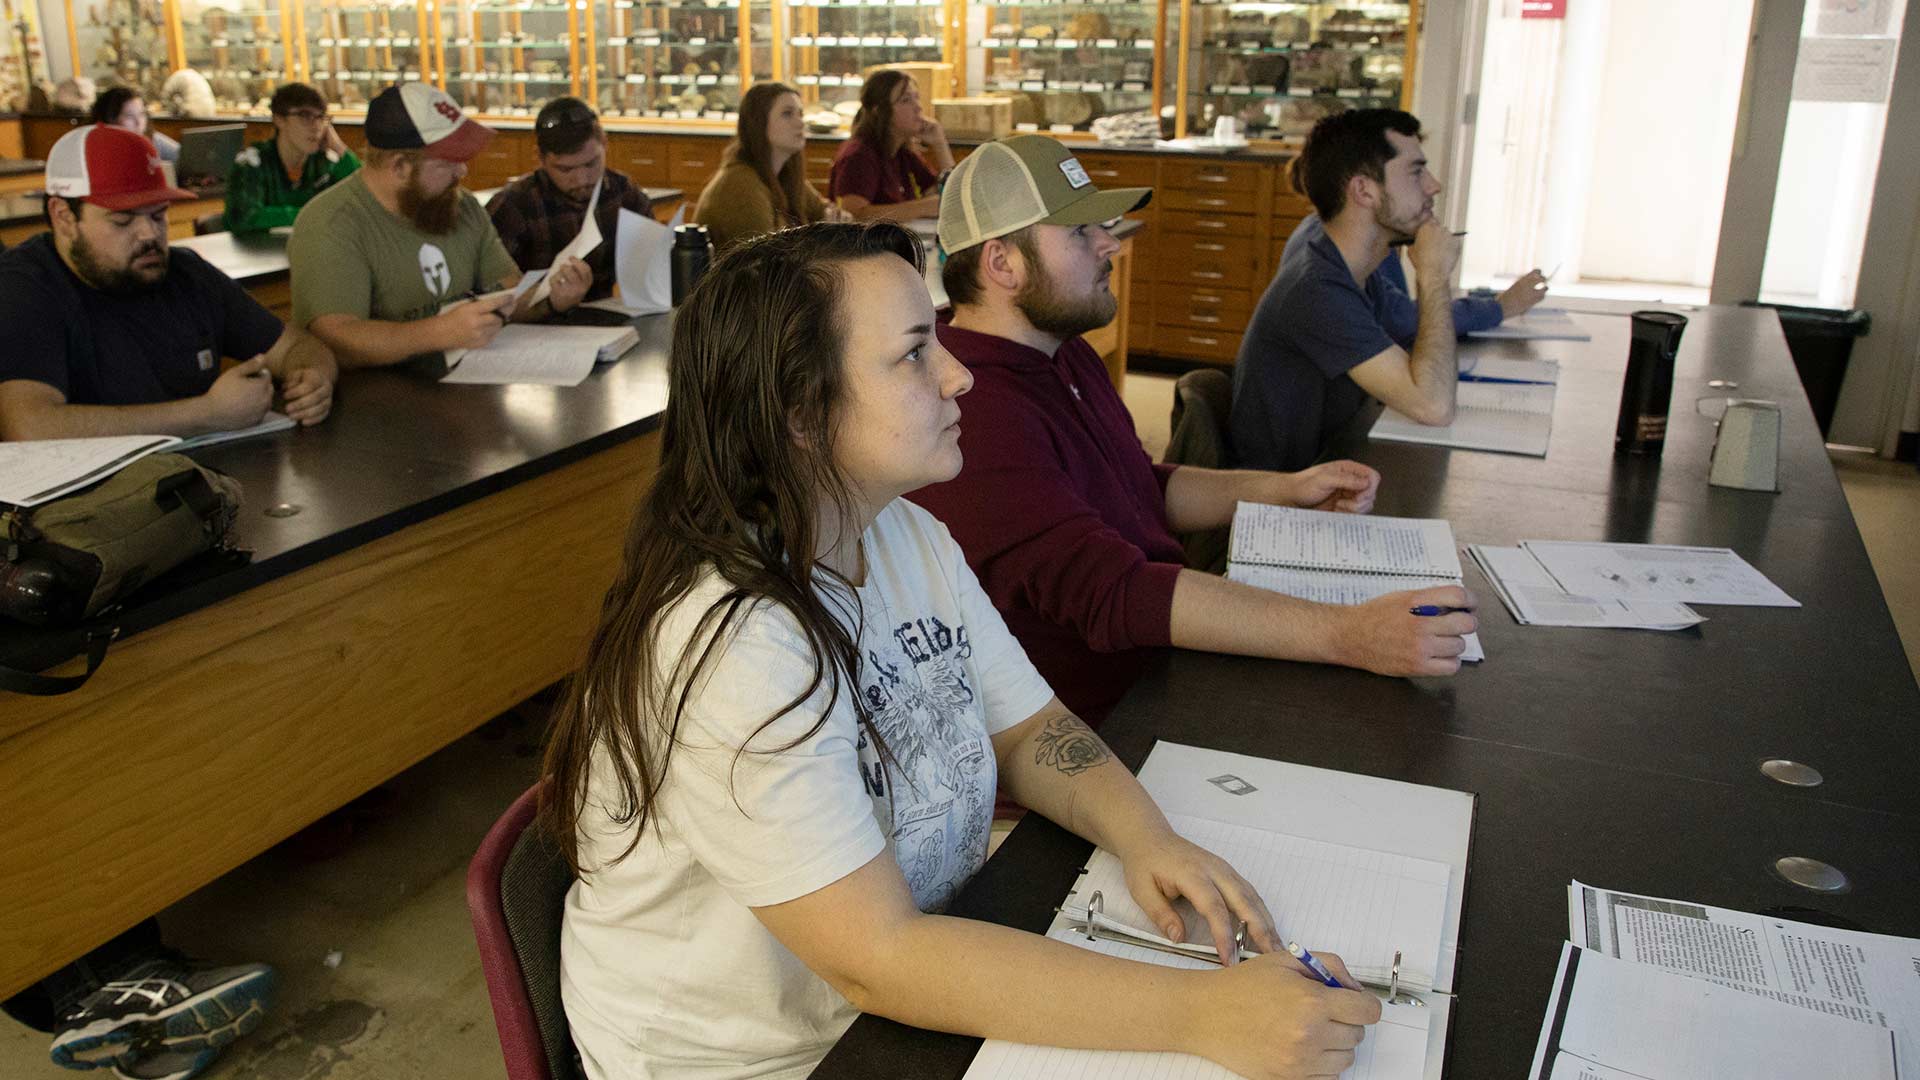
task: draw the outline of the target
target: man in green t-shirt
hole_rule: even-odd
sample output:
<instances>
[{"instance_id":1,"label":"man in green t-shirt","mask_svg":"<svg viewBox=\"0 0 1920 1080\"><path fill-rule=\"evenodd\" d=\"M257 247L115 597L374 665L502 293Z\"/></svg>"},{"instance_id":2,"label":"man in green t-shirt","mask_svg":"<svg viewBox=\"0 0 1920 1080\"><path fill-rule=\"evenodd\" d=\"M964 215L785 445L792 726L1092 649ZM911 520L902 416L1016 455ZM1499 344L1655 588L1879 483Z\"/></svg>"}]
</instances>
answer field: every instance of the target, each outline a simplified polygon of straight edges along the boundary
<instances>
[{"instance_id":1,"label":"man in green t-shirt","mask_svg":"<svg viewBox=\"0 0 1920 1080\"><path fill-rule=\"evenodd\" d=\"M268 105L277 134L240 151L228 174L225 215L226 228L233 233L256 233L292 225L301 209L313 196L354 173L362 164L340 138L327 118L327 103L315 88L301 83L287 83L275 91Z\"/></svg>"},{"instance_id":2,"label":"man in green t-shirt","mask_svg":"<svg viewBox=\"0 0 1920 1080\"><path fill-rule=\"evenodd\" d=\"M288 246L292 273L293 321L332 348L342 368L389 365L420 355L486 345L507 321L535 319L576 306L591 284L591 272L577 260L566 261L550 273L550 296L535 305L506 296L452 302L515 285L522 276L478 201L459 186L468 162L494 134L490 129L466 117L448 95L424 83L412 82L386 89L370 103L364 128L368 145L364 168L309 201Z\"/></svg>"}]
</instances>

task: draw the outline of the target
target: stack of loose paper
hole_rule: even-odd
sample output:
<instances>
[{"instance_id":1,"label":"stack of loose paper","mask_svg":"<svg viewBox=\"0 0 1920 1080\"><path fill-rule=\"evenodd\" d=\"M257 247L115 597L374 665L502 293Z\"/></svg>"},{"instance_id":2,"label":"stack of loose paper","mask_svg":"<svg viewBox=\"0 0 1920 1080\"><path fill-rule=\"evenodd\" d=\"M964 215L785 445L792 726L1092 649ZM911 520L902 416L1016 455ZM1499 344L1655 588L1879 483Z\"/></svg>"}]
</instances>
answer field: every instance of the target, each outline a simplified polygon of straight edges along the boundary
<instances>
[{"instance_id":1,"label":"stack of loose paper","mask_svg":"<svg viewBox=\"0 0 1920 1080\"><path fill-rule=\"evenodd\" d=\"M1854 1080L1898 1080L1894 1034L1746 993L1711 982L1621 960L1566 943L1529 1075L1534 1080L1804 1080L1815 1077Z\"/></svg>"},{"instance_id":2,"label":"stack of loose paper","mask_svg":"<svg viewBox=\"0 0 1920 1080\"><path fill-rule=\"evenodd\" d=\"M1549 446L1556 386L1552 382L1470 381L1456 385L1456 411L1453 423L1445 426L1425 426L1390 408L1384 410L1369 433L1373 439L1545 457Z\"/></svg>"},{"instance_id":3,"label":"stack of loose paper","mask_svg":"<svg viewBox=\"0 0 1920 1080\"><path fill-rule=\"evenodd\" d=\"M1230 538L1227 579L1300 598L1328 604L1360 604L1392 592L1461 584L1462 572L1449 523L1443 520L1334 513L1243 502L1237 505ZM1479 661L1485 658L1477 634L1469 634L1462 660Z\"/></svg>"},{"instance_id":4,"label":"stack of loose paper","mask_svg":"<svg viewBox=\"0 0 1920 1080\"><path fill-rule=\"evenodd\" d=\"M1385 986L1398 952L1402 996L1384 1007L1381 1022L1368 1028L1346 1080L1416 1080L1440 1075L1452 999L1449 995L1472 809L1471 797L1454 792L1161 743L1141 771L1141 779L1178 833L1225 859L1252 884L1275 916L1281 936L1342 957L1353 974L1369 985ZM1136 1078L1140 1080L1231 1080L1233 1074L1209 1061L1176 1053L1072 1050L990 1041L982 1046L964 1080ZM1152 922L1130 897L1118 858L1099 849L1062 907L1085 906L1097 890L1106 916L1152 938ZM1164 966L1203 970L1213 964L1106 939L1090 942L1071 916L1057 916L1047 936L1091 951ZM1212 941L1204 923L1188 911L1186 941ZM1367 806L1368 814L1328 813L1331 807ZM1354 839L1375 839L1379 847L1356 846ZM1267 827L1269 823L1299 830L1295 835Z\"/></svg>"},{"instance_id":5,"label":"stack of loose paper","mask_svg":"<svg viewBox=\"0 0 1920 1080\"><path fill-rule=\"evenodd\" d=\"M1750 606L1800 607L1799 603L1729 548L1622 543L1539 541L1523 541L1523 547L1562 588L1571 593L1624 600Z\"/></svg>"},{"instance_id":6,"label":"stack of loose paper","mask_svg":"<svg viewBox=\"0 0 1920 1080\"><path fill-rule=\"evenodd\" d=\"M597 363L615 359L638 340L631 326L564 326L529 324L504 325L489 345L448 355L449 370L441 382L471 384L531 384L573 386L583 381Z\"/></svg>"},{"instance_id":7,"label":"stack of loose paper","mask_svg":"<svg viewBox=\"0 0 1920 1080\"><path fill-rule=\"evenodd\" d=\"M150 453L176 452L293 428L295 422L278 412L268 411L261 422L249 428L203 434L189 439L163 435L140 435L48 440L0 441L0 502L21 507L33 507L71 493L103 480Z\"/></svg>"},{"instance_id":8,"label":"stack of loose paper","mask_svg":"<svg viewBox=\"0 0 1920 1080\"><path fill-rule=\"evenodd\" d=\"M1881 1077L1904 1076L1920 1076L1920 940L1826 927L1708 906L1599 889L1573 881L1569 889L1569 934L1583 951L1577 963L1583 983L1589 962L1604 959L1628 968L1669 973L1695 985L1731 995L1678 1033L1678 1041L1732 1055L1748 1044L1765 1050L1760 1062L1797 1063L1803 1051L1823 1055L1799 1070L1764 1067L1642 1073L1647 1076L1716 1077ZM1744 1020L1764 1007L1764 1023ZM1566 1073L1544 1074L1562 1080Z\"/></svg>"},{"instance_id":9,"label":"stack of loose paper","mask_svg":"<svg viewBox=\"0 0 1920 1080\"><path fill-rule=\"evenodd\" d=\"M1471 332L1469 336L1476 338L1513 340L1552 340L1591 341L1591 335L1574 320L1565 309L1537 306L1523 315L1503 320L1501 324L1491 329Z\"/></svg>"},{"instance_id":10,"label":"stack of loose paper","mask_svg":"<svg viewBox=\"0 0 1920 1080\"><path fill-rule=\"evenodd\" d=\"M175 436L141 435L131 436L0 442L0 502L22 507L35 506L100 481L146 455L175 448L182 442Z\"/></svg>"},{"instance_id":11,"label":"stack of loose paper","mask_svg":"<svg viewBox=\"0 0 1920 1080\"><path fill-rule=\"evenodd\" d=\"M1520 625L1668 630L1686 629L1705 620L1685 604L1673 601L1594 596L1572 592L1562 587L1525 548L1471 545L1467 549L1513 617Z\"/></svg>"}]
</instances>

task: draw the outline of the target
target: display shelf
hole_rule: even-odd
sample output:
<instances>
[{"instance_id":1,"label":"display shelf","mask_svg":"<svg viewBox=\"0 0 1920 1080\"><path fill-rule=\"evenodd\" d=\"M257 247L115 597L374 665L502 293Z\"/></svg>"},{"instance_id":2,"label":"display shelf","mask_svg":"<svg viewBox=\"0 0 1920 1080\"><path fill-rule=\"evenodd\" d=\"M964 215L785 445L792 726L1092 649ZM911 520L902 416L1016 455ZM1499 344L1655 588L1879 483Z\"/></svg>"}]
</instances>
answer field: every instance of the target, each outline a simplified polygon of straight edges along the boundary
<instances>
[{"instance_id":1,"label":"display shelf","mask_svg":"<svg viewBox=\"0 0 1920 1080\"><path fill-rule=\"evenodd\" d=\"M869 70L888 64L947 65L921 68L935 97L964 94L965 76L958 53L964 52L960 23L964 7L948 0L913 0L889 4L808 0L786 3L783 30L788 81L797 87L810 110L832 110L849 119L857 104L859 90ZM931 101L922 104L931 113Z\"/></svg>"},{"instance_id":2,"label":"display shelf","mask_svg":"<svg viewBox=\"0 0 1920 1080\"><path fill-rule=\"evenodd\" d=\"M1285 3L1184 0L1181 15L1181 53L1177 125L1180 134L1211 132L1219 117L1235 117L1244 135L1256 139L1303 137L1317 120L1334 112L1361 107L1404 107L1410 95L1418 3Z\"/></svg>"},{"instance_id":3,"label":"display shelf","mask_svg":"<svg viewBox=\"0 0 1920 1080\"><path fill-rule=\"evenodd\" d=\"M677 3L664 0L597 0L586 7L587 31L592 61L583 75L583 91L604 116L729 121L736 115L743 86L772 74L773 36L771 5L765 1L739 0L722 4Z\"/></svg>"}]
</instances>

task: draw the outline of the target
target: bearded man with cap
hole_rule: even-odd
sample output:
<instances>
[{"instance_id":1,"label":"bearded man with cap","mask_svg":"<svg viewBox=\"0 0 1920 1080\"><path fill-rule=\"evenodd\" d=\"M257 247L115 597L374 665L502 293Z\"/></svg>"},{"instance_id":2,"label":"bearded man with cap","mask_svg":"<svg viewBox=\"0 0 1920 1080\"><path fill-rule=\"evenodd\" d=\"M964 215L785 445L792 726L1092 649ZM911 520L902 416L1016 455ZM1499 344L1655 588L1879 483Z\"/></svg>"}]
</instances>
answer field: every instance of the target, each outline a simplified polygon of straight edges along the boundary
<instances>
[{"instance_id":1,"label":"bearded man with cap","mask_svg":"<svg viewBox=\"0 0 1920 1080\"><path fill-rule=\"evenodd\" d=\"M579 98L561 97L547 103L536 116L534 128L540 167L506 185L489 200L486 208L504 245L519 266L525 270L547 268L583 228L590 205L603 242L584 256L593 278L585 298L595 300L611 296L616 280L613 242L622 208L651 220L652 208L647 196L626 175L607 166L607 137L594 110Z\"/></svg>"},{"instance_id":2,"label":"bearded man with cap","mask_svg":"<svg viewBox=\"0 0 1920 1080\"><path fill-rule=\"evenodd\" d=\"M945 522L1009 626L1064 703L1091 724L1103 719L1141 668L1139 651L1164 646L1340 664L1395 675L1452 673L1474 622L1469 613L1423 618L1409 613L1419 603L1467 607L1471 599L1458 587L1397 594L1351 608L1307 602L1184 568L1176 533L1223 527L1240 500L1356 513L1371 510L1379 475L1363 465L1340 460L1298 473L1214 470L1152 463L1096 352L1079 336L1111 322L1118 307L1108 281L1118 244L1107 225L1150 200L1150 188L1099 190L1067 148L1046 136L1018 135L981 146L954 170L943 190L937 234L947 254L942 279L953 305L951 321L938 327L939 342L970 368L976 382L963 403L961 474L908 496Z\"/></svg>"},{"instance_id":3,"label":"bearded man with cap","mask_svg":"<svg viewBox=\"0 0 1920 1080\"><path fill-rule=\"evenodd\" d=\"M551 296L533 305L529 292L515 309L511 297L453 302L517 284L521 274L477 199L460 187L467 163L493 137L493 131L465 116L451 97L423 82L411 82L385 89L370 103L363 131L367 141L363 168L306 203L287 248L291 264L294 322L333 347L344 367L392 365L418 355L485 346L508 320L532 320L577 305L591 284L591 271L578 260L568 260L549 271Z\"/></svg>"},{"instance_id":4,"label":"bearded man with cap","mask_svg":"<svg viewBox=\"0 0 1920 1080\"><path fill-rule=\"evenodd\" d=\"M0 255L0 325L9 340L0 353L0 439L25 440L137 434L195 434L247 428L263 420L279 383L286 414L302 424L319 423L329 412L336 367L322 344L282 323L229 278L190 250L169 250L167 213L172 203L196 197L167 183L153 144L123 128L95 124L66 133L49 152L45 183L49 229ZM223 370L223 358L240 362Z\"/></svg>"}]
</instances>

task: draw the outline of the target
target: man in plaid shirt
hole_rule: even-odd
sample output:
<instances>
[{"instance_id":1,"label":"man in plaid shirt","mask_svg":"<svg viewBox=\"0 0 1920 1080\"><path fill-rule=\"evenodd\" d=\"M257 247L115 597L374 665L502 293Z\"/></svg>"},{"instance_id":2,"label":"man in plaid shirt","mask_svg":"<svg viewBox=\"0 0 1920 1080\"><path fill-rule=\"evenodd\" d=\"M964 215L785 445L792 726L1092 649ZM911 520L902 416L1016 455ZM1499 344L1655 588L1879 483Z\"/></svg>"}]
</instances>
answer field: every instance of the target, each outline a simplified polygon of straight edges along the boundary
<instances>
[{"instance_id":1,"label":"man in plaid shirt","mask_svg":"<svg viewBox=\"0 0 1920 1080\"><path fill-rule=\"evenodd\" d=\"M627 176L606 166L607 138L595 112L584 101L568 96L549 101L539 112L535 124L540 167L506 185L486 204L497 233L521 271L549 268L557 254L580 232L596 185L602 186L595 216L604 241L584 258L594 275L586 300L609 297L615 284L614 245L620 208L651 217L649 199Z\"/></svg>"}]
</instances>

